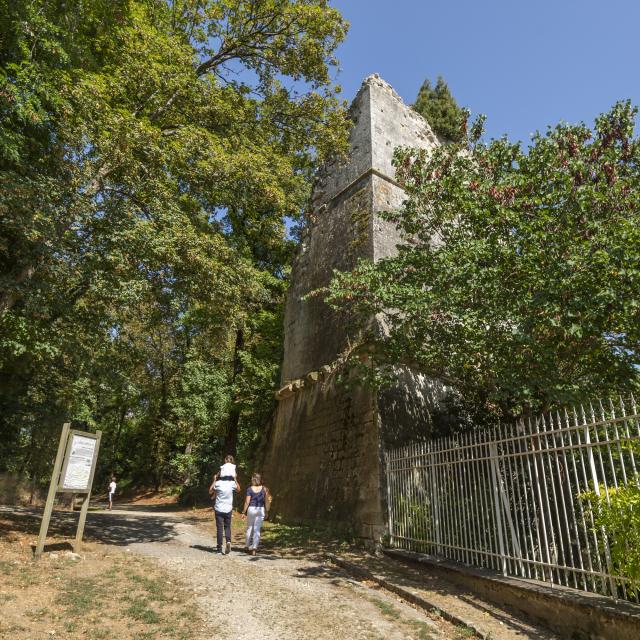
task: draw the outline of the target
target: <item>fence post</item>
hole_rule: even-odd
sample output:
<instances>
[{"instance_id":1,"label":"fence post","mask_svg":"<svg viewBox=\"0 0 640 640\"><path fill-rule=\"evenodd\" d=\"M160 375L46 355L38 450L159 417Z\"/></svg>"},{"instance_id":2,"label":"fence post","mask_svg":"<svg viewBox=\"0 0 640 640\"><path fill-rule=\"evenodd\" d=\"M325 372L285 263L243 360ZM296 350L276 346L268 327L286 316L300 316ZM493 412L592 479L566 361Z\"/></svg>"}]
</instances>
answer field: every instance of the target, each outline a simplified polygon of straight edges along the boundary
<instances>
[{"instance_id":1,"label":"fence post","mask_svg":"<svg viewBox=\"0 0 640 640\"><path fill-rule=\"evenodd\" d=\"M595 492L599 499L601 494L600 488L590 435L588 422L585 415L584 409L582 409L582 413L584 421L585 442L587 446L587 453ZM611 557L607 534L605 529L602 525L601 530L605 554L605 559L609 576L609 585L612 597L617 598L617 587L614 580L611 576L613 572Z\"/></svg>"},{"instance_id":2,"label":"fence post","mask_svg":"<svg viewBox=\"0 0 640 640\"><path fill-rule=\"evenodd\" d=\"M435 534L437 555L442 557L442 544L440 522L440 507L438 499L438 489L435 477L435 472L433 464L430 456L429 461L430 486L431 500L433 517ZM430 446L427 455L430 454L431 447Z\"/></svg>"},{"instance_id":3,"label":"fence post","mask_svg":"<svg viewBox=\"0 0 640 640\"><path fill-rule=\"evenodd\" d=\"M392 503L391 482L390 453L385 450L385 470L387 490L387 501L388 523L390 546L394 547L393 517L392 516Z\"/></svg>"},{"instance_id":4,"label":"fence post","mask_svg":"<svg viewBox=\"0 0 640 640\"><path fill-rule=\"evenodd\" d=\"M496 460L496 467L495 471L498 481L498 487L502 504L504 510L505 518L507 522L511 536L511 538L515 553L519 560L518 564L522 576L524 577L525 573L521 548L518 534L515 528L511 514L511 508L502 477L499 471L499 467Z\"/></svg>"},{"instance_id":5,"label":"fence post","mask_svg":"<svg viewBox=\"0 0 640 640\"><path fill-rule=\"evenodd\" d=\"M498 485L499 472L498 463L498 451L495 442L491 442L489 445L491 460L492 483L493 487L493 500L496 519L499 547L499 551L501 556L502 570L503 575L507 576L507 565L504 541L502 517L500 503Z\"/></svg>"}]
</instances>

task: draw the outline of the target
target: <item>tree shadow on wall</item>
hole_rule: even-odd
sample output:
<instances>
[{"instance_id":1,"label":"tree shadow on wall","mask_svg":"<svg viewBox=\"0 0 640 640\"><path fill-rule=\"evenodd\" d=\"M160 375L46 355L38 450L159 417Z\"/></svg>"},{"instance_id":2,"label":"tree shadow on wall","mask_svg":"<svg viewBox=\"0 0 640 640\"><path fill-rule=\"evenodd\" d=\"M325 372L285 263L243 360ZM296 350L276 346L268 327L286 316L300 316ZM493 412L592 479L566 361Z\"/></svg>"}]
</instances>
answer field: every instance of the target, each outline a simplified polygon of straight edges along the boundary
<instances>
[{"instance_id":1,"label":"tree shadow on wall","mask_svg":"<svg viewBox=\"0 0 640 640\"><path fill-rule=\"evenodd\" d=\"M446 386L441 382L412 371L407 368L397 368L396 384L378 390L378 407L382 424L382 438L385 448L390 449L417 442L423 442L434 438L469 432L475 429L493 425L479 407L471 406L456 390Z\"/></svg>"}]
</instances>

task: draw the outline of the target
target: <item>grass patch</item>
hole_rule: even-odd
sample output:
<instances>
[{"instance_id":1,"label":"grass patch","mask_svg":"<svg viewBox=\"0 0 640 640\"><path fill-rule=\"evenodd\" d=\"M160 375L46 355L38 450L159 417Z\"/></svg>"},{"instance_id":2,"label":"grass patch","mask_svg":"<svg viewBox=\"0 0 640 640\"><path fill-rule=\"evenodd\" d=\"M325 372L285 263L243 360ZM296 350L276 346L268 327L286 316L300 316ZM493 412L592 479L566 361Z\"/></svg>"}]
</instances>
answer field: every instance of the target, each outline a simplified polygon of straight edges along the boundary
<instances>
[{"instance_id":1,"label":"grass patch","mask_svg":"<svg viewBox=\"0 0 640 640\"><path fill-rule=\"evenodd\" d=\"M7 561L1 560L0 563L0 572L4 575L10 575L14 572L15 568L15 565Z\"/></svg>"},{"instance_id":2,"label":"grass patch","mask_svg":"<svg viewBox=\"0 0 640 640\"><path fill-rule=\"evenodd\" d=\"M324 551L345 549L355 543L354 536L350 530L330 525L324 527L301 525L293 525L278 523L266 522L262 530L261 544L268 548L272 547L280 549Z\"/></svg>"},{"instance_id":3,"label":"grass patch","mask_svg":"<svg viewBox=\"0 0 640 640\"><path fill-rule=\"evenodd\" d=\"M427 623L416 620L413 620L408 623L412 628L418 640L432 640L434 636L433 635L433 630Z\"/></svg>"},{"instance_id":4,"label":"grass patch","mask_svg":"<svg viewBox=\"0 0 640 640\"><path fill-rule=\"evenodd\" d=\"M161 619L157 612L152 609L149 605L149 601L144 598L134 598L132 601L130 606L125 610L125 613L135 620L143 622L146 624L151 624L155 625L159 623Z\"/></svg>"},{"instance_id":5,"label":"grass patch","mask_svg":"<svg viewBox=\"0 0 640 640\"><path fill-rule=\"evenodd\" d=\"M151 631L149 632L143 632L135 635L133 639L134 640L152 640L157 637L157 633L155 631Z\"/></svg>"},{"instance_id":6,"label":"grass patch","mask_svg":"<svg viewBox=\"0 0 640 640\"><path fill-rule=\"evenodd\" d=\"M162 578L150 578L144 575L143 575L129 571L127 573L128 578L138 586L143 591L155 600L158 601L165 601L169 599L166 593L166 581Z\"/></svg>"},{"instance_id":7,"label":"grass patch","mask_svg":"<svg viewBox=\"0 0 640 640\"><path fill-rule=\"evenodd\" d=\"M455 634L451 640L467 640L471 638L475 638L476 636L475 632L473 629L466 627L456 630Z\"/></svg>"},{"instance_id":8,"label":"grass patch","mask_svg":"<svg viewBox=\"0 0 640 640\"><path fill-rule=\"evenodd\" d=\"M389 602L376 598L369 599L380 611L384 616L401 624L411 629L411 637L415 637L418 640L433 640L433 628L425 622L418 620L405 618L399 610Z\"/></svg>"},{"instance_id":9,"label":"grass patch","mask_svg":"<svg viewBox=\"0 0 640 640\"><path fill-rule=\"evenodd\" d=\"M171 576L150 560L98 544L85 543L81 561L69 561L62 555L44 554L40 560L33 561L29 539L15 540L0 537L0 606L7 603L0 618L0 638L34 638L55 637L67 640L202 640L206 637L204 624L194 606L185 607L183 603L191 601L188 592Z\"/></svg>"},{"instance_id":10,"label":"grass patch","mask_svg":"<svg viewBox=\"0 0 640 640\"><path fill-rule=\"evenodd\" d=\"M389 603L377 598L372 598L371 601L381 612L385 616L389 618L395 619L399 619L401 615L400 611L395 607Z\"/></svg>"},{"instance_id":11,"label":"grass patch","mask_svg":"<svg viewBox=\"0 0 640 640\"><path fill-rule=\"evenodd\" d=\"M74 577L66 580L62 586L62 590L55 602L64 608L66 615L73 616L80 616L90 611L102 608L103 601L107 596L104 586L96 578L76 578Z\"/></svg>"},{"instance_id":12,"label":"grass patch","mask_svg":"<svg viewBox=\"0 0 640 640\"><path fill-rule=\"evenodd\" d=\"M41 619L49 614L49 610L46 608L42 608L34 610L25 612L26 616L32 619Z\"/></svg>"}]
</instances>

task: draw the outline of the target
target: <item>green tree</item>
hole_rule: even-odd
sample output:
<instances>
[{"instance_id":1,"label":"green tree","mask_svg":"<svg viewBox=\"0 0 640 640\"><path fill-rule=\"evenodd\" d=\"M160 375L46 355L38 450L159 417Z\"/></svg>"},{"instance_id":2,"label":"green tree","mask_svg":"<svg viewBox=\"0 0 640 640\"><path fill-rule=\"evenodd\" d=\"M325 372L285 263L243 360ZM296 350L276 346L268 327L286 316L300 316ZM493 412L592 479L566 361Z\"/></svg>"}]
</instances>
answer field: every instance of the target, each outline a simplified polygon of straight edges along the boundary
<instances>
[{"instance_id":1,"label":"green tree","mask_svg":"<svg viewBox=\"0 0 640 640\"><path fill-rule=\"evenodd\" d=\"M110 467L133 478L184 481L193 471L183 456L198 457L194 464L204 466L228 429L239 377L234 363L275 337L252 327L255 318L278 313L290 252L285 220L301 221L316 161L345 148L347 121L331 77L335 49L345 35L346 24L326 0L208 0L201 2L142 0L52 3L39 0L0 0L0 417L2 452L0 467L29 471L46 467L55 444L50 437L68 417L104 429ZM244 349L235 348L238 331L245 331ZM271 370L266 362L253 369Z\"/></svg>"},{"instance_id":2,"label":"green tree","mask_svg":"<svg viewBox=\"0 0 640 640\"><path fill-rule=\"evenodd\" d=\"M416 100L412 107L427 120L434 132L445 142L461 142L465 136L464 127L467 118L464 110L457 103L444 79L440 75L434 88L427 78L423 83L419 90Z\"/></svg>"},{"instance_id":3,"label":"green tree","mask_svg":"<svg viewBox=\"0 0 640 640\"><path fill-rule=\"evenodd\" d=\"M362 332L362 341L372 341L371 359L384 369L401 362L416 367L456 388L470 403L499 418L510 418L590 395L605 394L637 386L640 343L640 141L634 135L635 108L625 101L596 119L593 130L582 124L562 124L534 137L528 150L504 138L480 144L481 122L475 122L468 142L442 146L429 155L420 150L400 149L396 155L397 175L409 197L403 209L387 214L399 227L407 243L399 248L398 256L373 264L364 262L352 273L335 274L327 300L352 314L354 329ZM367 319L380 312L390 330L387 338L367 332Z\"/></svg>"}]
</instances>

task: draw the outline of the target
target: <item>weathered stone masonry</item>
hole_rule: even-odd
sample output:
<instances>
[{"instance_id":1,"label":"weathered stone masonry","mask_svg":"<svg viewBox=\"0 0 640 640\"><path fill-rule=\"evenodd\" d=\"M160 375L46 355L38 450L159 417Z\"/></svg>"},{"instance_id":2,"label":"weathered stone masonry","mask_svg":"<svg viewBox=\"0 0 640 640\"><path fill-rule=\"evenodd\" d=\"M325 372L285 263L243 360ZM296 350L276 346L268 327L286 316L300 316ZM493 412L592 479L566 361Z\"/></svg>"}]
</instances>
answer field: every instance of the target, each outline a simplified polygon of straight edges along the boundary
<instances>
[{"instance_id":1,"label":"weathered stone masonry","mask_svg":"<svg viewBox=\"0 0 640 640\"><path fill-rule=\"evenodd\" d=\"M427 428L434 398L438 396L437 385L406 371L399 374L397 387L380 394L363 387L347 388L325 381L322 374L350 344L341 319L318 297L303 300L304 295L329 283L334 269L351 270L361 256L376 260L394 253L400 238L394 226L380 218L379 212L401 206L405 194L394 180L393 153L398 145L430 149L439 143L425 120L406 105L388 84L375 75L365 79L351 107L350 161L342 165L328 165L321 173L313 195L313 223L294 264L285 313L285 342L281 389L266 448L263 469L266 480L275 497L273 509L289 521L328 520L351 526L363 537L378 539L385 528L384 482L382 461L385 446L402 442Z\"/></svg>"}]
</instances>

